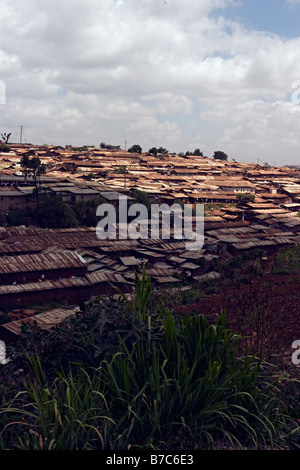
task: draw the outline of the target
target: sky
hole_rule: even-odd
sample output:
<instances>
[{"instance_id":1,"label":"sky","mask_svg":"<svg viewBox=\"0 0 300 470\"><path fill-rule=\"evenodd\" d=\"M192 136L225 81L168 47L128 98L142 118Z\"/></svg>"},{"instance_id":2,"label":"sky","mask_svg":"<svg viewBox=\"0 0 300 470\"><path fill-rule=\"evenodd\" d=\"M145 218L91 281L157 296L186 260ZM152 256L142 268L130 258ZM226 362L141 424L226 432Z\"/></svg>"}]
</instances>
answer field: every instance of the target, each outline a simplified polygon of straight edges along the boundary
<instances>
[{"instance_id":1,"label":"sky","mask_svg":"<svg viewBox=\"0 0 300 470\"><path fill-rule=\"evenodd\" d=\"M126 149L137 143L146 151L153 147L162 147L177 153L199 149L210 158L217 149L228 154L230 160L282 166L288 164L300 164L300 0L50 0L1 0L0 19L0 133L11 132L11 141L20 142L22 125L22 143L54 145L93 145L97 148L102 142Z\"/></svg>"}]
</instances>

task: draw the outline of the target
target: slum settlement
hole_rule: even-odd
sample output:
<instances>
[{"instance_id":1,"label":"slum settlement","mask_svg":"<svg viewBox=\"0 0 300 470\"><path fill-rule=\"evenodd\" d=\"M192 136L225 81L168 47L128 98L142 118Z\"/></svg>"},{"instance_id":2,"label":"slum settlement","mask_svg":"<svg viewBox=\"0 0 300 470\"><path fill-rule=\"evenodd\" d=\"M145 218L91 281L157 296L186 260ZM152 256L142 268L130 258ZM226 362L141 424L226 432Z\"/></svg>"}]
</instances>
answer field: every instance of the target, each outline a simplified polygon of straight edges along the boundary
<instances>
[{"instance_id":1,"label":"slum settlement","mask_svg":"<svg viewBox=\"0 0 300 470\"><path fill-rule=\"evenodd\" d=\"M223 260L252 250L263 249L266 257L300 243L300 171L296 169L215 159L189 153L184 154L130 152L116 148L71 148L10 144L10 152L0 154L0 286L1 306L9 311L9 320L0 326L0 340L19 334L22 323L34 319L42 328L50 328L78 310L80 304L100 295L114 295L116 286L129 295L135 286L135 273L141 275L143 267L151 278L154 289L174 288L187 289L205 279L216 279L220 274L214 271L214 260ZM159 236L133 239L100 239L96 232L96 224L89 225L88 221L65 228L54 228L26 222L8 223L11 217L35 209L38 203L37 188L40 200L55 196L67 207L84 207L93 201L112 204L117 208L121 197L126 196L128 204L144 201L157 204L204 205L204 242L200 249L189 250L184 239L177 237L173 226L169 238L163 237L160 229ZM26 174L20 162L25 154L29 159L37 155L46 170L35 179ZM58 308L42 312L31 309L30 305L54 303L62 304ZM116 233L120 230L116 220Z\"/></svg>"}]
</instances>

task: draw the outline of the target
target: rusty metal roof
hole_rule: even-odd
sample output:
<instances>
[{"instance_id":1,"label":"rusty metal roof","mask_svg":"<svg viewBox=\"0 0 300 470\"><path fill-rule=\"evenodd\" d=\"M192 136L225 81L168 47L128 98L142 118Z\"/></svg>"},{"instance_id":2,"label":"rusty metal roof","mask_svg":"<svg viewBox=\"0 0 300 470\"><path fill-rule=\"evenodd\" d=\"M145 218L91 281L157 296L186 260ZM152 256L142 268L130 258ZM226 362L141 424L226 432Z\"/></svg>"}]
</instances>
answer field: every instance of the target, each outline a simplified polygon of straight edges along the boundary
<instances>
[{"instance_id":1,"label":"rusty metal roof","mask_svg":"<svg viewBox=\"0 0 300 470\"><path fill-rule=\"evenodd\" d=\"M72 278L66 278L57 280L37 282L28 283L24 284L8 285L0 285L0 295L11 294L16 294L26 292L34 292L46 290L58 289L74 287L80 287L89 285L87 279L74 277Z\"/></svg>"},{"instance_id":2,"label":"rusty metal roof","mask_svg":"<svg viewBox=\"0 0 300 470\"><path fill-rule=\"evenodd\" d=\"M85 275L85 277L88 281L90 284L107 283L113 283L111 284L118 283L127 283L127 282L121 273L111 273L103 271L104 272L89 273Z\"/></svg>"},{"instance_id":3,"label":"rusty metal roof","mask_svg":"<svg viewBox=\"0 0 300 470\"><path fill-rule=\"evenodd\" d=\"M10 322L1 326L8 330L17 335L21 335L21 329L23 324L28 323L36 323L37 326L44 330L48 330L56 326L63 321L68 317L75 314L81 310L78 306L70 308L60 308L41 313L30 317Z\"/></svg>"},{"instance_id":4,"label":"rusty metal roof","mask_svg":"<svg viewBox=\"0 0 300 470\"><path fill-rule=\"evenodd\" d=\"M87 265L77 255L71 252L67 252L63 253L33 254L0 257L0 274L19 273L42 271L57 270L84 267Z\"/></svg>"},{"instance_id":5,"label":"rusty metal roof","mask_svg":"<svg viewBox=\"0 0 300 470\"><path fill-rule=\"evenodd\" d=\"M125 266L134 266L138 265L138 260L133 256L130 256L126 257L120 257L120 259Z\"/></svg>"},{"instance_id":6,"label":"rusty metal roof","mask_svg":"<svg viewBox=\"0 0 300 470\"><path fill-rule=\"evenodd\" d=\"M160 277L154 277L155 281L162 284L171 283L177 283L181 282L181 280L177 278L170 276L164 276Z\"/></svg>"},{"instance_id":7,"label":"rusty metal roof","mask_svg":"<svg viewBox=\"0 0 300 470\"><path fill-rule=\"evenodd\" d=\"M147 276L160 277L167 277L179 271L171 267L168 268L146 268L146 274Z\"/></svg>"}]
</instances>

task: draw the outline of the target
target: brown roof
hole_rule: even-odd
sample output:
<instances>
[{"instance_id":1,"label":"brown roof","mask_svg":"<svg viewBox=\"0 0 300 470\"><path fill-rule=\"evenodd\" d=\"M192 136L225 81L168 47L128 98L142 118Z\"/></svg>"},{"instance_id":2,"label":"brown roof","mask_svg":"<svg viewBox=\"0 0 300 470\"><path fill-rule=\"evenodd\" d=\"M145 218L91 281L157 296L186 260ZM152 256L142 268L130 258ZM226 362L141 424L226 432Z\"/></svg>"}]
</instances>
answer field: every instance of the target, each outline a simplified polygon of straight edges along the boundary
<instances>
[{"instance_id":1,"label":"brown roof","mask_svg":"<svg viewBox=\"0 0 300 470\"><path fill-rule=\"evenodd\" d=\"M34 254L0 257L0 273L2 274L27 272L57 270L84 267L87 265L77 255L71 252L67 252L63 253Z\"/></svg>"},{"instance_id":2,"label":"brown roof","mask_svg":"<svg viewBox=\"0 0 300 470\"><path fill-rule=\"evenodd\" d=\"M68 317L75 314L80 311L80 308L78 306L70 308L62 308L56 309L38 314L27 318L10 322L1 326L8 330L17 335L21 335L21 329L23 324L28 323L36 323L37 326L44 330L48 330L56 326L63 321Z\"/></svg>"}]
</instances>

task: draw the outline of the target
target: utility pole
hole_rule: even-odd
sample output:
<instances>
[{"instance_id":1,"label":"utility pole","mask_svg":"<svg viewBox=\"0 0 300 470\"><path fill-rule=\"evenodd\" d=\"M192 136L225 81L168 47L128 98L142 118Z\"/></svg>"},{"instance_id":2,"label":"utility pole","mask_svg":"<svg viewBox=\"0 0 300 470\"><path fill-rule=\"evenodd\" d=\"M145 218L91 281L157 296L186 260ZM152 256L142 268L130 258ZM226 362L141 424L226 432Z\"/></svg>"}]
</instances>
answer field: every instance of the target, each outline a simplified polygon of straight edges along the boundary
<instances>
[{"instance_id":1,"label":"utility pole","mask_svg":"<svg viewBox=\"0 0 300 470\"><path fill-rule=\"evenodd\" d=\"M23 127L21 124L20 133L20 144L22 144L22 137L23 131Z\"/></svg>"}]
</instances>

